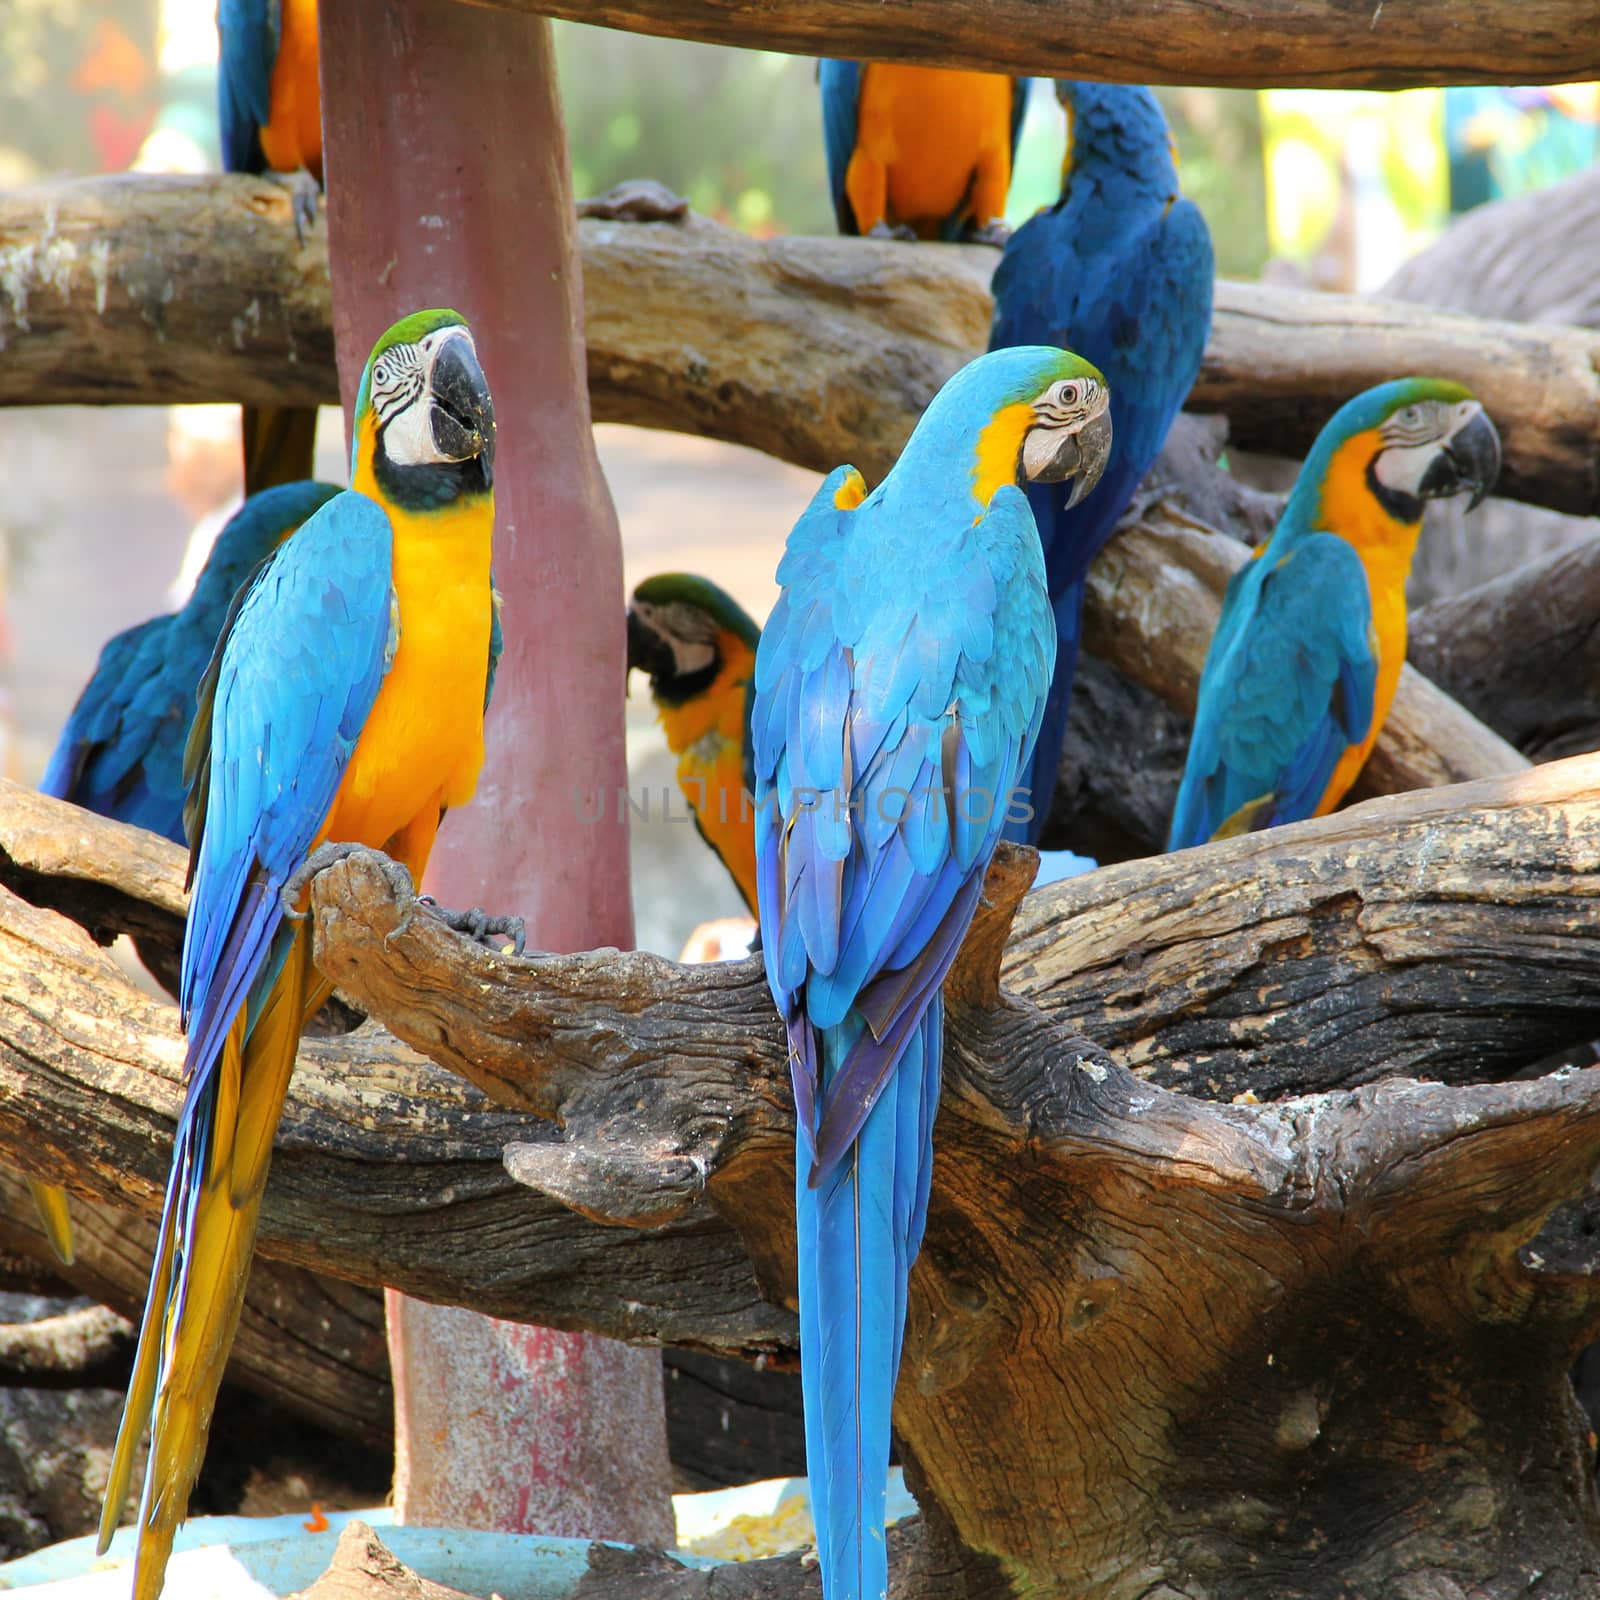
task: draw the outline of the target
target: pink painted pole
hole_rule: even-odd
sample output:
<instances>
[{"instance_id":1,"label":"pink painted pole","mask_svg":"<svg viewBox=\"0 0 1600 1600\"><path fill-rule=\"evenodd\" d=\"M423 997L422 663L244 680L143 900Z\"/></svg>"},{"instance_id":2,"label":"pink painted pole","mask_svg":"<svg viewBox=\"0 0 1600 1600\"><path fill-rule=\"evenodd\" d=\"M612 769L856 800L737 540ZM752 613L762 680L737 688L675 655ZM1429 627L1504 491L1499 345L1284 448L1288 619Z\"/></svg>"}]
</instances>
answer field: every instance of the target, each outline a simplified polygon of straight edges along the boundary
<instances>
[{"instance_id":1,"label":"pink painted pole","mask_svg":"<svg viewBox=\"0 0 1600 1600\"><path fill-rule=\"evenodd\" d=\"M497 407L495 577L504 596L505 649L487 727L488 755L476 802L444 823L427 881L442 903L523 913L531 947L562 951L632 943L627 834L614 803L591 825L575 797L598 788L609 797L624 783L622 573L618 524L593 446L586 382L574 213L549 26L542 18L439 0L321 0L324 129L335 329L347 415L370 344L395 317L424 306L453 305L471 322ZM389 1294L390 1338L397 1402L396 1508L403 1521L672 1543L660 1356L583 1335L559 1334Z\"/></svg>"}]
</instances>

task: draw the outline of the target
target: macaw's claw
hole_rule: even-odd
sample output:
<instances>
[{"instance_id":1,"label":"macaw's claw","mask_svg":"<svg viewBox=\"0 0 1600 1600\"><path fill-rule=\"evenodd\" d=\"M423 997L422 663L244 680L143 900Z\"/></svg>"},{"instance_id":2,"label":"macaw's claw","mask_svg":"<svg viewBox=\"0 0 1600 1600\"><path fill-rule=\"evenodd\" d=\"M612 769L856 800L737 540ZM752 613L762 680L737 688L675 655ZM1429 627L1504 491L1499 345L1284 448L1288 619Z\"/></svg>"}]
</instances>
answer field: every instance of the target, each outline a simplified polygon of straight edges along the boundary
<instances>
[{"instance_id":1,"label":"macaw's claw","mask_svg":"<svg viewBox=\"0 0 1600 1600\"><path fill-rule=\"evenodd\" d=\"M969 222L962 232L962 242L966 242L986 245L999 249L1003 249L1011 236L1012 230L1009 225L999 219L995 219L979 226Z\"/></svg>"},{"instance_id":2,"label":"macaw's claw","mask_svg":"<svg viewBox=\"0 0 1600 1600\"><path fill-rule=\"evenodd\" d=\"M525 922L521 916L492 916L478 908L461 911L441 907L430 895L419 896L419 902L428 912L453 930L462 933L497 954L505 954L508 941L511 954L522 955L525 948Z\"/></svg>"},{"instance_id":3,"label":"macaw's claw","mask_svg":"<svg viewBox=\"0 0 1600 1600\"><path fill-rule=\"evenodd\" d=\"M302 169L293 173L272 175L274 181L282 184L289 191L298 244L304 248L307 232L315 223L322 197L322 190L317 180L307 171Z\"/></svg>"},{"instance_id":4,"label":"macaw's claw","mask_svg":"<svg viewBox=\"0 0 1600 1600\"><path fill-rule=\"evenodd\" d=\"M303 921L307 913L299 909L299 900L316 874L339 862L358 855L371 857L387 879L397 898L410 897L414 892L414 886L408 869L379 850L358 843L328 842L315 849L285 883L280 893L280 899L285 917L294 922Z\"/></svg>"},{"instance_id":5,"label":"macaw's claw","mask_svg":"<svg viewBox=\"0 0 1600 1600\"><path fill-rule=\"evenodd\" d=\"M900 241L916 242L918 237L914 229L905 224L890 225L880 219L868 232L867 237L879 239L890 239Z\"/></svg>"}]
</instances>

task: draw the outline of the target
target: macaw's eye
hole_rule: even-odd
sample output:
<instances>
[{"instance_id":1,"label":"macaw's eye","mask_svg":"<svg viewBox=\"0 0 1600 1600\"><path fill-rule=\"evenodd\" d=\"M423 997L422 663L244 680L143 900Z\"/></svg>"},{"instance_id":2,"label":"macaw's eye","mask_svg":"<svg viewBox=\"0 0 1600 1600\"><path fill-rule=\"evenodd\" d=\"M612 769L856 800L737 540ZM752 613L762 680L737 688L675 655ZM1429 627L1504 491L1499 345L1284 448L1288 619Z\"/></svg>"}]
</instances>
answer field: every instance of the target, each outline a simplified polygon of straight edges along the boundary
<instances>
[{"instance_id":1,"label":"macaw's eye","mask_svg":"<svg viewBox=\"0 0 1600 1600\"><path fill-rule=\"evenodd\" d=\"M1420 408L1413 404L1404 408L1400 415L1403 422L1410 424L1415 424L1421 420Z\"/></svg>"},{"instance_id":2,"label":"macaw's eye","mask_svg":"<svg viewBox=\"0 0 1600 1600\"><path fill-rule=\"evenodd\" d=\"M1064 380L1057 385L1055 398L1062 406L1075 407L1080 403L1083 397L1083 387L1078 381Z\"/></svg>"}]
</instances>

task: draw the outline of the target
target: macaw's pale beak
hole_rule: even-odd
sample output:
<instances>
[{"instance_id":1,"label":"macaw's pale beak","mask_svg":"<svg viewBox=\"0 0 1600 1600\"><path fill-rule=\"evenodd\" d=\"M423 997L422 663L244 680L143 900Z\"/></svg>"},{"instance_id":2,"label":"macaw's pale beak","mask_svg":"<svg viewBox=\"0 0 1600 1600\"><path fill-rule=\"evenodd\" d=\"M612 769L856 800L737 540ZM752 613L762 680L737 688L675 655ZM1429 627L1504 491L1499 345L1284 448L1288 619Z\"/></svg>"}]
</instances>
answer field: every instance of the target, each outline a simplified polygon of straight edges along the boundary
<instances>
[{"instance_id":1,"label":"macaw's pale beak","mask_svg":"<svg viewBox=\"0 0 1600 1600\"><path fill-rule=\"evenodd\" d=\"M444 460L460 462L480 457L486 482L491 482L496 429L493 406L487 382L470 338L464 334L445 341L437 350L429 380L432 403L431 421L434 443Z\"/></svg>"},{"instance_id":2,"label":"macaw's pale beak","mask_svg":"<svg viewBox=\"0 0 1600 1600\"><path fill-rule=\"evenodd\" d=\"M1112 425L1109 412L1104 410L1072 430L1035 427L1024 440L1024 469L1030 481L1051 483L1074 479L1073 489L1067 503L1069 507L1076 505L1097 485L1108 461L1112 443Z\"/></svg>"},{"instance_id":3,"label":"macaw's pale beak","mask_svg":"<svg viewBox=\"0 0 1600 1600\"><path fill-rule=\"evenodd\" d=\"M1448 439L1425 471L1419 489L1422 498L1446 497L1470 488L1469 510L1475 507L1493 490L1503 461L1498 431L1480 408Z\"/></svg>"}]
</instances>

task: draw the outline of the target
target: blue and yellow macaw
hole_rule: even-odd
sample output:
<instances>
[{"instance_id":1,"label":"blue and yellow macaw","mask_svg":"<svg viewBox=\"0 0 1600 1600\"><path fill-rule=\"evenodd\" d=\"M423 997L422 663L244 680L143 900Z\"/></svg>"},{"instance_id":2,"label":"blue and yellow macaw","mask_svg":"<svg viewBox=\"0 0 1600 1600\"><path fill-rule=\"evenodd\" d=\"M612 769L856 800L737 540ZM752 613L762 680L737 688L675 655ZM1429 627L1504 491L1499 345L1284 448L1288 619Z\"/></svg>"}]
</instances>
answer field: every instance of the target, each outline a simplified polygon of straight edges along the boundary
<instances>
[{"instance_id":1,"label":"blue and yellow macaw","mask_svg":"<svg viewBox=\"0 0 1600 1600\"><path fill-rule=\"evenodd\" d=\"M186 1088L133 1374L112 1461L99 1535L104 1551L126 1498L137 1440L149 1421L152 1441L140 1504L133 1600L155 1600L199 1464L242 1301L271 1150L302 1028L332 987L314 969L310 926L302 912L310 872L358 844L381 848L420 879L444 810L470 799L484 757L483 726L494 626L491 584L493 408L469 329L454 311L423 311L396 323L374 346L355 403L351 491L333 496L285 543L234 607L202 684L188 752L191 899L183 949L180 1003L187 1039Z\"/></svg>"},{"instance_id":2,"label":"blue and yellow macaw","mask_svg":"<svg viewBox=\"0 0 1600 1600\"><path fill-rule=\"evenodd\" d=\"M1110 426L1104 380L1089 363L1059 348L1021 347L983 356L953 377L932 402L891 473L870 495L853 467L834 470L791 532L777 576L784 589L759 641L752 723L759 912L768 982L788 1035L798 1123L796 1185L802 1374L811 1497L826 1600L867 1600L887 1592L884 1497L908 1280L926 1219L942 1041L941 986L973 915L1014 787L1024 775L1044 705L1056 642L1038 537L1019 483L1075 479L1078 495L1090 490L1106 459Z\"/></svg>"},{"instance_id":3,"label":"blue and yellow macaw","mask_svg":"<svg viewBox=\"0 0 1600 1600\"><path fill-rule=\"evenodd\" d=\"M635 588L627 612L628 666L648 675L651 695L670 750L678 757L677 778L700 833L722 861L752 914L757 909L753 811L749 799L754 787L748 739L755 656L761 630L731 595L704 578L672 572L647 579Z\"/></svg>"},{"instance_id":4,"label":"blue and yellow macaw","mask_svg":"<svg viewBox=\"0 0 1600 1600\"><path fill-rule=\"evenodd\" d=\"M886 63L823 59L819 65L825 144L833 204L841 233L1002 244L1008 235L1004 217L1015 149L1025 109L1028 80L987 73Z\"/></svg>"},{"instance_id":5,"label":"blue and yellow macaw","mask_svg":"<svg viewBox=\"0 0 1600 1600\"><path fill-rule=\"evenodd\" d=\"M317 0L218 0L217 21L219 41L218 88L219 126L224 168L227 172L295 174L292 195L297 228L303 232L314 216L323 173ZM273 485L310 479L314 470L315 408L243 408L244 483L246 496Z\"/></svg>"},{"instance_id":6,"label":"blue and yellow macaw","mask_svg":"<svg viewBox=\"0 0 1600 1600\"><path fill-rule=\"evenodd\" d=\"M188 601L178 613L148 620L113 637L102 649L96 669L74 707L40 783L39 791L184 843L183 753L195 707L195 695L235 592L261 561L338 490L330 485L306 482L273 488L251 498L223 528ZM29 1187L52 1247L65 1263L73 1261L74 1249L67 1195L60 1188L29 1178Z\"/></svg>"},{"instance_id":7,"label":"blue and yellow macaw","mask_svg":"<svg viewBox=\"0 0 1600 1600\"><path fill-rule=\"evenodd\" d=\"M1040 532L1059 637L1055 675L1029 778L1032 816L1007 828L1007 837L1036 843L1050 815L1079 645L1087 569L1125 512L1197 376L1210 327L1214 272L1210 235L1199 209L1180 195L1174 149L1159 103L1146 87L1060 81L1055 90L1068 116L1069 134L1060 201L1026 222L1011 238L992 281L996 310L990 348L1041 342L1069 346L1102 369L1110 387L1114 445L1101 485L1091 498L1070 508L1061 488L1030 487L1029 501Z\"/></svg>"},{"instance_id":8,"label":"blue and yellow macaw","mask_svg":"<svg viewBox=\"0 0 1600 1600\"><path fill-rule=\"evenodd\" d=\"M1406 584L1427 500L1470 491L1475 506L1493 486L1501 464L1498 434L1477 400L1458 383L1412 377L1376 386L1346 403L1319 433L1270 540L1231 579L1201 678L1193 734L1166 847L1173 849L1327 813L1337 805L1362 769L1388 715L1407 650Z\"/></svg>"}]
</instances>

